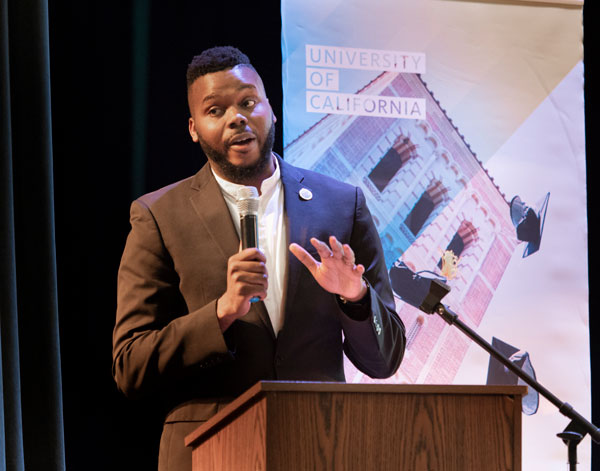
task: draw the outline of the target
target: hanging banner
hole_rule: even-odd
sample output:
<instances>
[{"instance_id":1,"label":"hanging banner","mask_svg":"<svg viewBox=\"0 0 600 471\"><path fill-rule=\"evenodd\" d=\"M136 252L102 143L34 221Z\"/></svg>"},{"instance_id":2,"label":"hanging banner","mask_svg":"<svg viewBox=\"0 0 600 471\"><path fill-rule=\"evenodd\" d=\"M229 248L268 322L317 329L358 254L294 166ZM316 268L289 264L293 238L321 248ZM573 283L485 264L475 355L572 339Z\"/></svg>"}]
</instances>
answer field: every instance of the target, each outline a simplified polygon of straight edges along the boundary
<instances>
[{"instance_id":1,"label":"hanging banner","mask_svg":"<svg viewBox=\"0 0 600 471\"><path fill-rule=\"evenodd\" d=\"M282 27L284 111L284 159L295 165L324 173L362 188L380 235L398 312L407 329L407 348L404 361L395 375L385 381L368 379L346 360L347 382L462 384L523 384L455 327L414 307L428 278L440 279L452 288L443 301L472 329L584 416L591 418L589 339L585 148L583 91L582 2L398 0L282 0ZM550 403L531 390L523 402L523 469L565 470L568 449L557 436L570 422ZM588 436L578 447L580 469L590 469L591 449Z\"/></svg>"}]
</instances>

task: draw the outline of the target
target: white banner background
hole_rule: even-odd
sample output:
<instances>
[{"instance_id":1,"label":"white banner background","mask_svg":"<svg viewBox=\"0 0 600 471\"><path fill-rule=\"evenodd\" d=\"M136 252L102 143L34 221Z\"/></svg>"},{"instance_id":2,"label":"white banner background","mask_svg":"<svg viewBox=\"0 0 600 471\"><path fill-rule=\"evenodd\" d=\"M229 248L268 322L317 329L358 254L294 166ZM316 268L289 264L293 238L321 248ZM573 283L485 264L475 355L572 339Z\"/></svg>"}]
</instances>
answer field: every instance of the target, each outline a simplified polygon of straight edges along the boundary
<instances>
[{"instance_id":1,"label":"white banner background","mask_svg":"<svg viewBox=\"0 0 600 471\"><path fill-rule=\"evenodd\" d=\"M447 242L441 238L423 252L423 241L434 239L445 221L467 220L480 241L458 261L461 275L452 283L451 303L470 312L480 302L480 311L467 317L480 335L490 341L495 337L528 352L539 381L562 400L571 403L584 417L591 417L588 315L586 206L581 3L576 1L559 3L423 0L369 2L365 0L283 0L282 4L284 99L284 158L294 164L324 172L362 187L381 234L389 266L397 259L411 263L415 270L435 269L433 253ZM398 299L397 308L408 326L422 327L421 337L438 328L430 351L417 353L418 341L408 350L402 371L389 382L445 382L449 364L438 361L444 348L451 344L456 362L450 381L457 384L486 384L489 356L477 346L461 339L443 343L444 338L458 336L412 312ZM523 470L565 470L566 448L556 436L569 421L542 397L537 413L523 416ZM307 100L317 91L347 97L378 95L427 100L426 119L373 118L342 106L321 114ZM508 218L508 204L515 195L534 208L550 192L540 250L523 258L525 243L518 241ZM428 164L423 171L424 188L409 185L407 162L377 190L371 173L392 146L400 154ZM429 193L436 209L419 232L400 242L395 229L413 209L424 189ZM496 282L490 283L489 258L476 252L489 239L492 257L499 242L508 258L498 260ZM471 163L454 166L461 183L450 182L437 163L446 157L450 163L469 158ZM579 444L579 469L590 469L590 437ZM397 69L401 55L422 59L419 70ZM346 62L325 61L323 46L346 57ZM488 287L492 297L481 303L474 286ZM365 138L342 146L346 130ZM348 367L348 381L370 381ZM470 208L467 191L485 200ZM398 136L409 137L415 148L404 149ZM396 218L388 220L391 201L403 201L392 207ZM435 127L441 123L452 131L452 136ZM453 142L462 147L460 152L451 147ZM479 214L488 207L492 215ZM465 233L462 224L456 232ZM422 365L414 359L421 355Z\"/></svg>"}]
</instances>

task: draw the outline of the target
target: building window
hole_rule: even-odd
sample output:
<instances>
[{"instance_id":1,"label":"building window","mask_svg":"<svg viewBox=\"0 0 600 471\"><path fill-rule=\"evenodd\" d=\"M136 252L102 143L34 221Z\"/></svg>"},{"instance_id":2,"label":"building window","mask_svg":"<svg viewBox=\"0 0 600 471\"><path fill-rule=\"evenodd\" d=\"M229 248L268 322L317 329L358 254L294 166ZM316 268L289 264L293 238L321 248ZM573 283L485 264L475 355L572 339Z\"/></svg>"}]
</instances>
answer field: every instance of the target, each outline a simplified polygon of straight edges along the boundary
<instances>
[{"instance_id":1,"label":"building window","mask_svg":"<svg viewBox=\"0 0 600 471\"><path fill-rule=\"evenodd\" d=\"M434 207L434 203L433 199L429 193L425 191L415 205L403 223L412 233L416 237L433 211Z\"/></svg>"},{"instance_id":2,"label":"building window","mask_svg":"<svg viewBox=\"0 0 600 471\"><path fill-rule=\"evenodd\" d=\"M432 181L427 189L421 196L404 221L404 225L413 235L416 238L419 234L433 219L437 214L436 208L439 210L447 199L447 190L439 180Z\"/></svg>"},{"instance_id":3,"label":"building window","mask_svg":"<svg viewBox=\"0 0 600 471\"><path fill-rule=\"evenodd\" d=\"M477 239L477 231L473 224L468 221L463 221L459 227L459 228L448 245L445 251L452 251L456 257L460 257L464 250ZM441 257L437 267L442 269L442 260Z\"/></svg>"},{"instance_id":4,"label":"building window","mask_svg":"<svg viewBox=\"0 0 600 471\"><path fill-rule=\"evenodd\" d=\"M410 139L406 137L400 136L394 144L372 170L368 176L381 194L400 169L404 163L412 157L416 149L415 145L411 143Z\"/></svg>"},{"instance_id":5,"label":"building window","mask_svg":"<svg viewBox=\"0 0 600 471\"><path fill-rule=\"evenodd\" d=\"M460 256L464 250L465 246L465 242L459 233L457 232L454 236L451 241L448 245L446 249L448 251L452 251L456 257ZM441 260L440 265L441 267Z\"/></svg>"}]
</instances>

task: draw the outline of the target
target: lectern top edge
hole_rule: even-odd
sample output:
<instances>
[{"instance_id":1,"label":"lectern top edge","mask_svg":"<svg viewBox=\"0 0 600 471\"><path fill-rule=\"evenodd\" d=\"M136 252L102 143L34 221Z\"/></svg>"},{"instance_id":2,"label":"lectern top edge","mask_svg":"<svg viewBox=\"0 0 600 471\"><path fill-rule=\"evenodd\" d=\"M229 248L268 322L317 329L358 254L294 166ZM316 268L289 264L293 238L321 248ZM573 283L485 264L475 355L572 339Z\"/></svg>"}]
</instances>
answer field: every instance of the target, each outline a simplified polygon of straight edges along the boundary
<instances>
[{"instance_id":1,"label":"lectern top edge","mask_svg":"<svg viewBox=\"0 0 600 471\"><path fill-rule=\"evenodd\" d=\"M269 393L286 392L344 393L414 394L425 394L450 395L454 394L503 395L523 396L527 394L527 386L487 385L443 385L421 384L352 384L336 382L309 382L287 381L260 381L253 386L229 404L199 428L186 437L185 446L193 446L196 441L214 431L215 428L222 427L236 418L246 409Z\"/></svg>"},{"instance_id":2,"label":"lectern top edge","mask_svg":"<svg viewBox=\"0 0 600 471\"><path fill-rule=\"evenodd\" d=\"M257 393L261 391L267 392L286 391L342 392L349 393L355 392L394 393L401 393L410 394L414 393L425 394L466 394L470 393L479 394L527 395L527 386L505 385L464 385L432 384L376 384L329 382L289 381L259 381L242 396L253 391Z\"/></svg>"}]
</instances>

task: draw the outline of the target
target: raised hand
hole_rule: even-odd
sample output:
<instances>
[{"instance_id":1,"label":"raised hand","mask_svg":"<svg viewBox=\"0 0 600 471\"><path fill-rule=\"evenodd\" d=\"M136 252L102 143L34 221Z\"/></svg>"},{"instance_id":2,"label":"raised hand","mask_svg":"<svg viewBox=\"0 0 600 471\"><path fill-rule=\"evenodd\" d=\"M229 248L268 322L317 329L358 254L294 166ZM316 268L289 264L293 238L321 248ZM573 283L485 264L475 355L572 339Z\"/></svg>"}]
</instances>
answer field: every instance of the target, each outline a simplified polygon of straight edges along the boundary
<instances>
[{"instance_id":1,"label":"raised hand","mask_svg":"<svg viewBox=\"0 0 600 471\"><path fill-rule=\"evenodd\" d=\"M316 261L303 247L294 243L290 244L290 250L309 270L319 285L327 291L341 296L352 303L363 298L367 291L367 287L362 277L365 271L364 265L360 264L356 265L354 252L349 245L340 243L335 236L329 236L329 244L312 237L310 241L318 253L321 261Z\"/></svg>"},{"instance_id":2,"label":"raised hand","mask_svg":"<svg viewBox=\"0 0 600 471\"><path fill-rule=\"evenodd\" d=\"M237 319L247 314L251 305L250 300L257 296L261 301L267 297L268 278L265 255L258 248L247 248L231 256L228 261L227 276L227 291L217 300L217 315L220 327L223 332Z\"/></svg>"}]
</instances>

